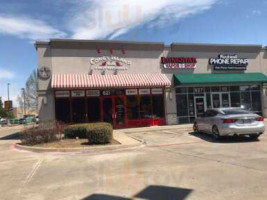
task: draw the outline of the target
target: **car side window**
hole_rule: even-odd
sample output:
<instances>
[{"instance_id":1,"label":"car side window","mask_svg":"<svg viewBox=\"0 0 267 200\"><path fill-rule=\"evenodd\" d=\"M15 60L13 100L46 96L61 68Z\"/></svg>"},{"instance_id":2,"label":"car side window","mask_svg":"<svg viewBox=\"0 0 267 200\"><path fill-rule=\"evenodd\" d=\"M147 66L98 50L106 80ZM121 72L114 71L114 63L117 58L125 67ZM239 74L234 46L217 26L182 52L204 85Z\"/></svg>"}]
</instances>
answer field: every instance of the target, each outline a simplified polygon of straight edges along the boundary
<instances>
[{"instance_id":1,"label":"car side window","mask_svg":"<svg viewBox=\"0 0 267 200\"><path fill-rule=\"evenodd\" d=\"M211 112L212 111L208 110L206 111L204 116L206 117L210 117L211 113Z\"/></svg>"},{"instance_id":2,"label":"car side window","mask_svg":"<svg viewBox=\"0 0 267 200\"><path fill-rule=\"evenodd\" d=\"M207 110L205 114L205 117L213 117L217 115L219 113L217 111L213 110Z\"/></svg>"}]
</instances>

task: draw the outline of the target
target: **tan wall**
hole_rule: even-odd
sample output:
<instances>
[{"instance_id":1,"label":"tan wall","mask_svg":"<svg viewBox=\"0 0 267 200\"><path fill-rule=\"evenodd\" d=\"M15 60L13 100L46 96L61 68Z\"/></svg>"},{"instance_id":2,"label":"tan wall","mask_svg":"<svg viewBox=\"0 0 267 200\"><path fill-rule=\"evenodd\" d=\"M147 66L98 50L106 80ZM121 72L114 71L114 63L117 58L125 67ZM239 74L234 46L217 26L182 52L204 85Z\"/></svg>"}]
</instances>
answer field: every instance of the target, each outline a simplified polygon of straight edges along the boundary
<instances>
[{"instance_id":1,"label":"tan wall","mask_svg":"<svg viewBox=\"0 0 267 200\"><path fill-rule=\"evenodd\" d=\"M81 50L63 49L65 50L57 49L52 49L52 59L53 73L57 74L82 73L88 74L96 65L91 66L90 62L91 58L95 58L105 56L110 56L106 50L101 54L97 54L96 50ZM113 55L118 57L127 59L127 60L131 61L131 65L128 66L128 70L123 70L117 73L159 73L160 71L159 67L159 63L162 52L160 51L126 51L126 55L122 55L119 51L115 51ZM93 74L101 74L102 71L98 70L93 70ZM106 74L114 74L114 71L108 70L107 69Z\"/></svg>"},{"instance_id":2,"label":"tan wall","mask_svg":"<svg viewBox=\"0 0 267 200\"><path fill-rule=\"evenodd\" d=\"M123 73L164 73L173 83L173 74L178 73L234 73L233 71L213 71L212 66L208 66L209 58L214 58L218 57L218 54L237 54L239 58L249 58L249 64L246 71L236 72L235 73L247 73L258 72L263 73L267 75L267 55L266 51L250 53L238 52L212 52L208 51L196 52L169 51L169 47L162 51L126 51L126 55L122 55L120 51L114 51L113 56L117 56L131 61L131 65L129 66L128 70L118 71L118 74ZM102 71L98 70L93 70L94 66L91 66L90 61L91 58L106 56L110 55L108 51L103 51L98 55L96 49L92 50L86 49L50 49L48 45L43 45L38 48L38 67L45 66L51 68L53 74L68 74L73 73L86 74L90 73L95 74L101 74ZM46 81L39 80L39 86L40 94L38 99L40 115L40 120L55 120L54 105L54 100L52 91L50 85L51 80L50 79ZM163 69L160 63L160 59L162 56L169 57L197 57L197 69L174 69L176 70ZM176 106L175 89L172 85L171 89L167 89L165 96L165 112L168 125L177 123L176 114ZM267 116L267 99L265 93L263 93L263 110L265 111L264 115ZM114 71L107 70L105 74L114 74ZM47 105L44 104L45 98L47 98Z\"/></svg>"}]
</instances>

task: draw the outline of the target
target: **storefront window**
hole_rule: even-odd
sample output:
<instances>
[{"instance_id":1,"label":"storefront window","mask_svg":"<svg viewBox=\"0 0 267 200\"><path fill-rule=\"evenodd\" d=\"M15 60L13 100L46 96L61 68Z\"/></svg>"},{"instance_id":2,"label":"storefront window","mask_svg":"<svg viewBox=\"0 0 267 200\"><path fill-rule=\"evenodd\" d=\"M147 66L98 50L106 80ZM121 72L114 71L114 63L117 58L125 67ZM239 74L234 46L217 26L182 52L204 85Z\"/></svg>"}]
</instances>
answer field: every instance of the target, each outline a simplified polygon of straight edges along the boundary
<instances>
[{"instance_id":1,"label":"storefront window","mask_svg":"<svg viewBox=\"0 0 267 200\"><path fill-rule=\"evenodd\" d=\"M214 92L219 92L220 91L220 87L211 87L211 91Z\"/></svg>"},{"instance_id":2,"label":"storefront window","mask_svg":"<svg viewBox=\"0 0 267 200\"><path fill-rule=\"evenodd\" d=\"M70 103L69 99L57 99L55 100L56 114L56 120L60 122L69 123L70 123Z\"/></svg>"},{"instance_id":3,"label":"storefront window","mask_svg":"<svg viewBox=\"0 0 267 200\"><path fill-rule=\"evenodd\" d=\"M231 102L231 107L240 107L241 106L240 101L240 92L232 92L231 94L230 92Z\"/></svg>"},{"instance_id":4,"label":"storefront window","mask_svg":"<svg viewBox=\"0 0 267 200\"><path fill-rule=\"evenodd\" d=\"M150 96L140 96L140 112L141 118L151 118L151 101Z\"/></svg>"},{"instance_id":5,"label":"storefront window","mask_svg":"<svg viewBox=\"0 0 267 200\"><path fill-rule=\"evenodd\" d=\"M211 98L210 93L206 93L206 100L207 108L211 108Z\"/></svg>"},{"instance_id":6,"label":"storefront window","mask_svg":"<svg viewBox=\"0 0 267 200\"><path fill-rule=\"evenodd\" d=\"M238 86L230 86L230 91L236 92L234 91L239 92L240 91L240 87Z\"/></svg>"},{"instance_id":7,"label":"storefront window","mask_svg":"<svg viewBox=\"0 0 267 200\"><path fill-rule=\"evenodd\" d=\"M139 107L138 100L137 96L127 96L127 115L128 119L139 119Z\"/></svg>"},{"instance_id":8,"label":"storefront window","mask_svg":"<svg viewBox=\"0 0 267 200\"><path fill-rule=\"evenodd\" d=\"M98 98L88 98L87 101L87 107L88 121L91 122L99 122L100 120L100 99Z\"/></svg>"},{"instance_id":9,"label":"storefront window","mask_svg":"<svg viewBox=\"0 0 267 200\"><path fill-rule=\"evenodd\" d=\"M72 112L73 122L76 123L84 123L85 121L85 99L83 98L73 98L72 101Z\"/></svg>"},{"instance_id":10,"label":"storefront window","mask_svg":"<svg viewBox=\"0 0 267 200\"><path fill-rule=\"evenodd\" d=\"M229 91L229 87L225 86L222 86L221 89L222 92L226 92Z\"/></svg>"},{"instance_id":11,"label":"storefront window","mask_svg":"<svg viewBox=\"0 0 267 200\"><path fill-rule=\"evenodd\" d=\"M193 94L189 94L188 97L188 104L189 112L189 116L195 116L195 114L194 109L195 111L194 106L194 95Z\"/></svg>"},{"instance_id":12,"label":"storefront window","mask_svg":"<svg viewBox=\"0 0 267 200\"><path fill-rule=\"evenodd\" d=\"M251 110L251 103L250 92L241 92L241 107L248 110Z\"/></svg>"},{"instance_id":13,"label":"storefront window","mask_svg":"<svg viewBox=\"0 0 267 200\"><path fill-rule=\"evenodd\" d=\"M260 91L257 91L253 92L252 90L251 94L252 100L252 110L255 111L260 111L262 110L261 105L261 95Z\"/></svg>"},{"instance_id":14,"label":"storefront window","mask_svg":"<svg viewBox=\"0 0 267 200\"><path fill-rule=\"evenodd\" d=\"M186 94L182 94L180 95L176 95L177 105L176 104L177 108L177 115L180 116L188 116L188 107L187 96Z\"/></svg>"},{"instance_id":15,"label":"storefront window","mask_svg":"<svg viewBox=\"0 0 267 200\"><path fill-rule=\"evenodd\" d=\"M185 87L181 88L176 88L176 93L187 93L187 88Z\"/></svg>"},{"instance_id":16,"label":"storefront window","mask_svg":"<svg viewBox=\"0 0 267 200\"><path fill-rule=\"evenodd\" d=\"M256 91L254 90L259 91L260 91L260 85L252 85L251 88L251 90Z\"/></svg>"},{"instance_id":17,"label":"storefront window","mask_svg":"<svg viewBox=\"0 0 267 200\"><path fill-rule=\"evenodd\" d=\"M164 117L164 102L163 95L153 95L152 97L153 113L154 117L156 118L160 118Z\"/></svg>"},{"instance_id":18,"label":"storefront window","mask_svg":"<svg viewBox=\"0 0 267 200\"><path fill-rule=\"evenodd\" d=\"M248 86L240 86L240 91L244 92L242 91L246 92L244 91L250 91L250 87Z\"/></svg>"}]
</instances>

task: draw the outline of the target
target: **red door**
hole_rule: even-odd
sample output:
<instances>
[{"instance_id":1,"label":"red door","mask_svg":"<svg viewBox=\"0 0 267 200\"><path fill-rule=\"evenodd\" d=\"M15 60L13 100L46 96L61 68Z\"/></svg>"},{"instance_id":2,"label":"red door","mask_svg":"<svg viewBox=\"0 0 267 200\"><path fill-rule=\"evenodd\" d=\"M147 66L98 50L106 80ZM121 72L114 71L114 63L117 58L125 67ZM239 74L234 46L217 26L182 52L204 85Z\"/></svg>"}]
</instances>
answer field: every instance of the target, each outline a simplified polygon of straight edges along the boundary
<instances>
[{"instance_id":1,"label":"red door","mask_svg":"<svg viewBox=\"0 0 267 200\"><path fill-rule=\"evenodd\" d=\"M112 124L114 128L121 128L126 127L126 103L125 104L126 101L125 96L111 96L109 97L102 97L101 102L101 110L102 120L100 121L106 122Z\"/></svg>"}]
</instances>

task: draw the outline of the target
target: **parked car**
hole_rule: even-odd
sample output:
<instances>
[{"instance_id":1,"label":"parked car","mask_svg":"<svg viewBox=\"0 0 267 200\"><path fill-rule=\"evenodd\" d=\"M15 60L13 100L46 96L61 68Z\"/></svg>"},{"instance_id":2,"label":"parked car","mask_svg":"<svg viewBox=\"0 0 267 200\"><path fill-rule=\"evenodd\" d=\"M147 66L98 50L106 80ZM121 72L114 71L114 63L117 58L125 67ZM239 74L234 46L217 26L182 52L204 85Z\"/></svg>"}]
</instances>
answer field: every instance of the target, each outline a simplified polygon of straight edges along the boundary
<instances>
[{"instance_id":1,"label":"parked car","mask_svg":"<svg viewBox=\"0 0 267 200\"><path fill-rule=\"evenodd\" d=\"M25 124L26 123L26 119L24 118L20 118L19 120L19 124Z\"/></svg>"},{"instance_id":2,"label":"parked car","mask_svg":"<svg viewBox=\"0 0 267 200\"><path fill-rule=\"evenodd\" d=\"M193 130L196 132L202 132L212 134L215 140L219 139L223 136L233 136L248 135L251 139L256 139L265 132L264 118L250 111L239 108L219 108L215 109L210 109L205 112L203 117L200 117L196 119L193 126Z\"/></svg>"},{"instance_id":3,"label":"parked car","mask_svg":"<svg viewBox=\"0 0 267 200\"><path fill-rule=\"evenodd\" d=\"M1 118L0 121L0 125L7 125L8 124L8 120L4 118Z\"/></svg>"}]
</instances>

